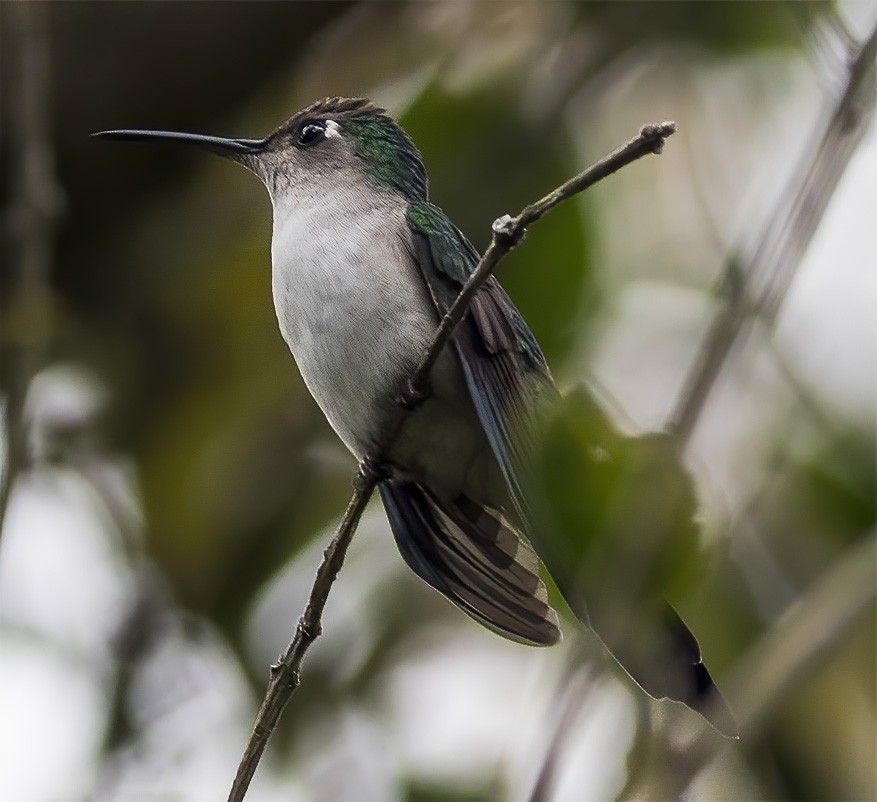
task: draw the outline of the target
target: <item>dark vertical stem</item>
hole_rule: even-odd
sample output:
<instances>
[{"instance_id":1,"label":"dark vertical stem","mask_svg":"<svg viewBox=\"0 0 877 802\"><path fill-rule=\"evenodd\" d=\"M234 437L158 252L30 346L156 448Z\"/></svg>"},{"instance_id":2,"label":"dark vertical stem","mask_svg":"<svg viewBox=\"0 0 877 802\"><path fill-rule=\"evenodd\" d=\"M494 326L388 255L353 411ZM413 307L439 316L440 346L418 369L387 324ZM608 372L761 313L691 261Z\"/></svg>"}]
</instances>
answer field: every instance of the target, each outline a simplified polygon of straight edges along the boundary
<instances>
[{"instance_id":1,"label":"dark vertical stem","mask_svg":"<svg viewBox=\"0 0 877 802\"><path fill-rule=\"evenodd\" d=\"M877 31L877 27L851 57L847 83L823 128L803 157L780 201L749 248L739 248L727 258L722 287L725 302L716 315L685 380L668 427L683 448L689 440L712 389L731 352L754 314L759 314L769 325L774 322L799 265L840 180L873 117L875 104L875 56L877 52ZM758 297L752 297L749 284L759 278L764 288Z\"/></svg>"},{"instance_id":2,"label":"dark vertical stem","mask_svg":"<svg viewBox=\"0 0 877 802\"><path fill-rule=\"evenodd\" d=\"M9 109L10 200L6 215L5 247L8 269L4 280L0 352L3 358L0 385L4 397L3 436L6 451L0 484L0 535L14 482L26 461L26 438L23 419L25 397L30 381L42 364L50 335L50 315L51 297L49 282L52 260L52 238L60 207L51 132L50 45L48 31L48 6L39 3L21 2L6 6L17 52L12 60L14 71Z\"/></svg>"}]
</instances>

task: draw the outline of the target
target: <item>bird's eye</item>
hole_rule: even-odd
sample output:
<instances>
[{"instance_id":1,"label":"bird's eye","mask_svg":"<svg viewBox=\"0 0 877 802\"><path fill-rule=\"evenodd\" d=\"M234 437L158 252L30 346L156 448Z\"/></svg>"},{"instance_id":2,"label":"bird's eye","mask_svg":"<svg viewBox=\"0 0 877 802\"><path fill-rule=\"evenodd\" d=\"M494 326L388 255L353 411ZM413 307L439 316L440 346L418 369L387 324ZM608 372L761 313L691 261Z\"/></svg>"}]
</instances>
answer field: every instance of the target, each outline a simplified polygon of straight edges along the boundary
<instances>
[{"instance_id":1,"label":"bird's eye","mask_svg":"<svg viewBox=\"0 0 877 802\"><path fill-rule=\"evenodd\" d=\"M300 130L297 136L297 143L302 146L308 146L313 144L320 140L325 135L325 125L322 123L311 122L304 125Z\"/></svg>"}]
</instances>

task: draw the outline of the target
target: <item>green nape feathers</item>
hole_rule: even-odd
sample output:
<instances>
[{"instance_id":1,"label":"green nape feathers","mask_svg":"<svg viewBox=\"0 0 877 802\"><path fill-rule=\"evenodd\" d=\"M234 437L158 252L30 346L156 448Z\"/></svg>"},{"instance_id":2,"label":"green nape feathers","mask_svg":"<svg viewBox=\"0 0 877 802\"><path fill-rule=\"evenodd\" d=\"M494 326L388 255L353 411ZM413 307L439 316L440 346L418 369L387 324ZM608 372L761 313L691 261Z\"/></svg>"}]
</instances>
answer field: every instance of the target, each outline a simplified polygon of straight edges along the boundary
<instances>
[{"instance_id":1,"label":"green nape feathers","mask_svg":"<svg viewBox=\"0 0 877 802\"><path fill-rule=\"evenodd\" d=\"M427 177L420 152L405 131L381 108L374 105L366 99L326 98L306 109L298 116L306 118L333 119L353 142L355 153L366 162L367 172L384 185L389 185L403 194L410 201L424 201L427 196Z\"/></svg>"},{"instance_id":2,"label":"green nape feathers","mask_svg":"<svg viewBox=\"0 0 877 802\"><path fill-rule=\"evenodd\" d=\"M427 196L427 178L420 152L408 136L393 120L377 108L368 113L347 117L338 122L343 131L351 136L355 144L355 152L366 161L369 173L379 180L392 186L401 192L411 201L425 200Z\"/></svg>"}]
</instances>

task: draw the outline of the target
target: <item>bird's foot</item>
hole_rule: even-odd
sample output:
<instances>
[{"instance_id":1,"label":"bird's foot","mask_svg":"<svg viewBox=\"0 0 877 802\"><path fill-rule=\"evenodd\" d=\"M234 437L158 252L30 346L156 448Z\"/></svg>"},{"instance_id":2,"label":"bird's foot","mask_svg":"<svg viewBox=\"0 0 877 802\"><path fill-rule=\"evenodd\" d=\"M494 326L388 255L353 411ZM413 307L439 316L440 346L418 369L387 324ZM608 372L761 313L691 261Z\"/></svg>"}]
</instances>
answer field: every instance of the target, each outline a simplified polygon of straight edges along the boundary
<instances>
[{"instance_id":1,"label":"bird's foot","mask_svg":"<svg viewBox=\"0 0 877 802\"><path fill-rule=\"evenodd\" d=\"M369 455L365 455L359 462L358 470L353 482L355 490L360 491L376 484L382 480L389 477L390 472L384 461L380 458Z\"/></svg>"}]
</instances>

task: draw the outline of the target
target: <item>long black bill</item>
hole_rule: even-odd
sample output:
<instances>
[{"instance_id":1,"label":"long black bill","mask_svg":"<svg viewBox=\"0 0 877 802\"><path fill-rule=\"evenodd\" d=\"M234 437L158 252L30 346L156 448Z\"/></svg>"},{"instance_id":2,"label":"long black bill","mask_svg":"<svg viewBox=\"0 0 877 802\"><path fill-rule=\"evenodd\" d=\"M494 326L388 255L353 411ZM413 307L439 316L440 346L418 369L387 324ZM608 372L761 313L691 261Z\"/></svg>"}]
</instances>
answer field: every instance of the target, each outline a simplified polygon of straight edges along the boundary
<instances>
[{"instance_id":1,"label":"long black bill","mask_svg":"<svg viewBox=\"0 0 877 802\"><path fill-rule=\"evenodd\" d=\"M258 154L265 148L267 140L263 139L247 139L227 138L186 133L161 131L127 129L96 132L92 136L120 141L143 142L164 142L191 145L210 152L233 159L248 155Z\"/></svg>"}]
</instances>

